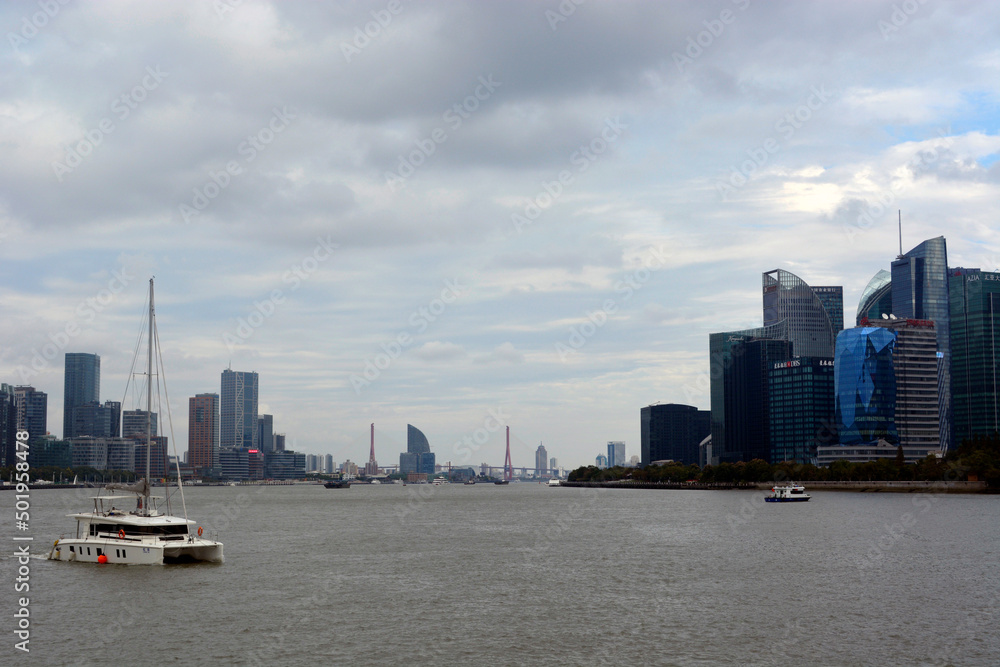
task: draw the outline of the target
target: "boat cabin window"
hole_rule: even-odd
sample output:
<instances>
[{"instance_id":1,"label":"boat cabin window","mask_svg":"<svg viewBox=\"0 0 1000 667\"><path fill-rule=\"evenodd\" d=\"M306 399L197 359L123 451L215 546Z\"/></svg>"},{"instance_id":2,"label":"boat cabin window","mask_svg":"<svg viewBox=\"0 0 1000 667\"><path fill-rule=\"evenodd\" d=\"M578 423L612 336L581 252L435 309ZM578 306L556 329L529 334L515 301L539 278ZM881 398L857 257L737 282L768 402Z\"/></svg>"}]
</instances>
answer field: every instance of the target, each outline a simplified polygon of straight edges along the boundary
<instances>
[{"instance_id":1,"label":"boat cabin window","mask_svg":"<svg viewBox=\"0 0 1000 667\"><path fill-rule=\"evenodd\" d=\"M159 536L186 535L188 531L186 524L162 525L148 526L146 525L140 526L121 524L98 523L90 525L90 534L95 536L99 533L109 533L116 534L119 530L123 530L127 536Z\"/></svg>"}]
</instances>

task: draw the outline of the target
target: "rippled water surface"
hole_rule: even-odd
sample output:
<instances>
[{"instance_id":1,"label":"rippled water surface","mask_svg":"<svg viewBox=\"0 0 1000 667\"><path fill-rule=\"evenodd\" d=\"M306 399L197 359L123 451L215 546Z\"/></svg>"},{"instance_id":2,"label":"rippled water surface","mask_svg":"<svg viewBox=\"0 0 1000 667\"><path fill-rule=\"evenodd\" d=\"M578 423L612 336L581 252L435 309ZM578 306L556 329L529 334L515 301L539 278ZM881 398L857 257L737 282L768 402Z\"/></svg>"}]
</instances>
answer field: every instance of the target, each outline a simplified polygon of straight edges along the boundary
<instances>
[{"instance_id":1,"label":"rippled water surface","mask_svg":"<svg viewBox=\"0 0 1000 667\"><path fill-rule=\"evenodd\" d=\"M31 652L27 659L14 649L13 494L0 493L4 614L2 664L91 665L229 664L248 665L365 664L1000 665L1000 496L815 492L806 504L764 504L762 492L615 490L552 488L527 482L507 486L357 486L339 491L318 486L185 488L189 515L225 543L226 562L221 565L130 567L30 561ZM75 522L64 515L88 507L77 490L32 490L33 554L45 554L53 539L73 532Z\"/></svg>"}]
</instances>

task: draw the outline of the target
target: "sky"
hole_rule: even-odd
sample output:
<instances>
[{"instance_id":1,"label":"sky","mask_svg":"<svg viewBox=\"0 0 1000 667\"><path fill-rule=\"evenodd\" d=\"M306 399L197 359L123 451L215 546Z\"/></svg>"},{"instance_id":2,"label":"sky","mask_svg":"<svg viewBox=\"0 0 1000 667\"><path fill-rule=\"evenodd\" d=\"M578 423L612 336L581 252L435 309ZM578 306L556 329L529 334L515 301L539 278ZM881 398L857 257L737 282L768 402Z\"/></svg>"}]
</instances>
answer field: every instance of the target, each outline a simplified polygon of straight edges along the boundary
<instances>
[{"instance_id":1,"label":"sky","mask_svg":"<svg viewBox=\"0 0 1000 667\"><path fill-rule=\"evenodd\" d=\"M592 463L610 440L625 441L627 456L640 454L640 408L658 402L709 407L708 335L761 324L760 273L782 267L814 285L843 285L848 326L867 281L899 253L899 210L904 250L944 234L951 266L1000 268L1000 106L1000 5L989 2L605 2L587 1L141 2L41 0L0 4L0 381L48 392L48 429L62 434L63 353L89 352L101 355L101 398L138 406L125 392L150 278L155 275L156 312L176 447L187 449L187 397L218 390L223 369L259 372L259 412L271 414L289 449L364 462L373 422L379 463L397 463L409 423L424 431L439 463L502 465L508 425L514 466L533 466L538 443L566 469Z\"/></svg>"}]
</instances>

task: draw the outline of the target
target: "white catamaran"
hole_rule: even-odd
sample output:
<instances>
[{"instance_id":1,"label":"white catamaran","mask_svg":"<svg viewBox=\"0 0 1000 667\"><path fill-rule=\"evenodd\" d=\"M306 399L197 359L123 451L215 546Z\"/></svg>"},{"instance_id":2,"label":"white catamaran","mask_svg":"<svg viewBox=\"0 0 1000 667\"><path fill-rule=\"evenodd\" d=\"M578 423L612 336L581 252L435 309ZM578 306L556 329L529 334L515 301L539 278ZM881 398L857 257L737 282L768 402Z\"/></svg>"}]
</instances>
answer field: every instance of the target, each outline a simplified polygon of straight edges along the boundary
<instances>
[{"instance_id":1,"label":"white catamaran","mask_svg":"<svg viewBox=\"0 0 1000 667\"><path fill-rule=\"evenodd\" d=\"M133 484L109 484L104 489L110 491L125 491L126 495L99 495L93 498L93 511L67 515L77 520L77 528L75 537L56 540L48 556L52 560L116 564L158 564L176 562L223 562L223 543L203 537L202 527L192 532L196 522L188 519L178 465L178 483L184 516L174 516L158 511L157 503L161 498L151 495L150 483L152 386L152 370L155 328L155 314L153 300L153 280L150 279L148 325L146 432L146 472L144 478Z\"/></svg>"}]
</instances>

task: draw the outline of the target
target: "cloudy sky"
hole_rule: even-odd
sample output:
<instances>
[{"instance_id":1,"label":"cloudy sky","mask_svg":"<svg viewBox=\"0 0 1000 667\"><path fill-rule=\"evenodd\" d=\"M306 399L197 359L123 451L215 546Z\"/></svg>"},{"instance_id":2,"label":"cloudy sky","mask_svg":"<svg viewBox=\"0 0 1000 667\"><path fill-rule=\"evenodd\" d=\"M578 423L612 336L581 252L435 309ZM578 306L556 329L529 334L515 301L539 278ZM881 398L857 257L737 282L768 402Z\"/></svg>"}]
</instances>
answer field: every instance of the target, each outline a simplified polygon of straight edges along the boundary
<instances>
[{"instance_id":1,"label":"cloudy sky","mask_svg":"<svg viewBox=\"0 0 1000 667\"><path fill-rule=\"evenodd\" d=\"M409 422L425 432L440 462L502 464L503 434L494 415L511 427L514 464L530 466L539 441L566 468L592 462L609 440L625 440L628 456L639 452L639 409L656 401L708 406L708 334L761 323L760 273L783 267L815 285L843 285L849 324L867 280L898 253L896 209L903 209L903 249L944 233L951 266L1000 267L999 6L989 2L556 2L238 2L93 2L46 0L0 5L0 380L49 392L49 431L62 434L63 352L97 352L102 358L101 400L122 400L150 275L156 277L157 315L178 446L186 449L187 397L218 388L225 367L260 373L260 406L295 450L366 461L369 423L375 422L380 462L397 462Z\"/></svg>"}]
</instances>

